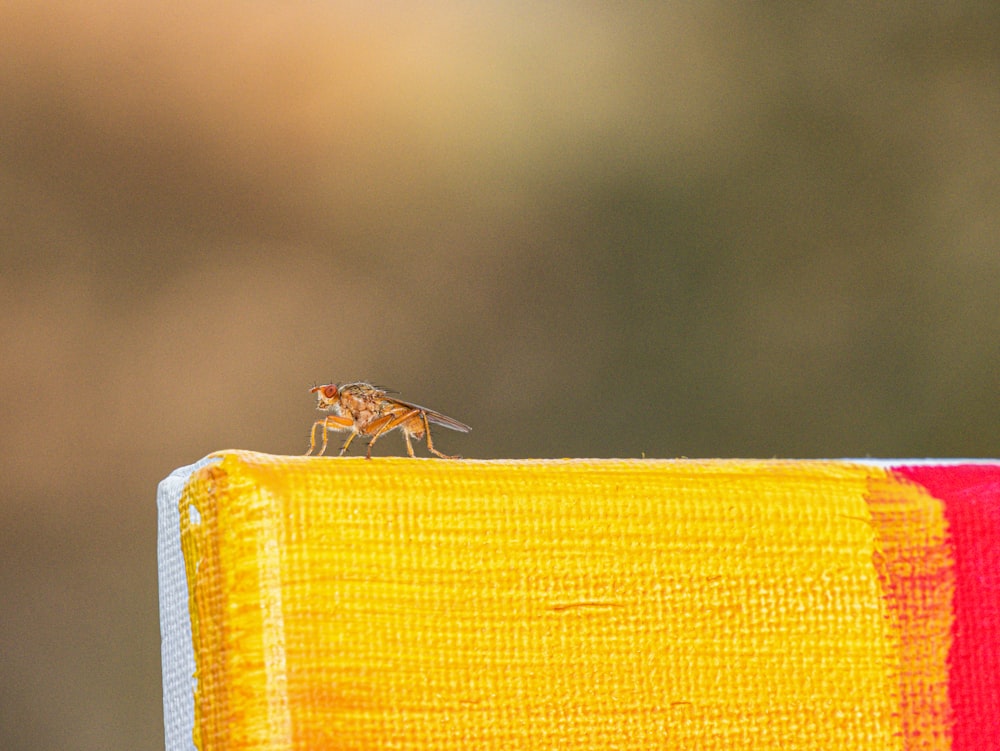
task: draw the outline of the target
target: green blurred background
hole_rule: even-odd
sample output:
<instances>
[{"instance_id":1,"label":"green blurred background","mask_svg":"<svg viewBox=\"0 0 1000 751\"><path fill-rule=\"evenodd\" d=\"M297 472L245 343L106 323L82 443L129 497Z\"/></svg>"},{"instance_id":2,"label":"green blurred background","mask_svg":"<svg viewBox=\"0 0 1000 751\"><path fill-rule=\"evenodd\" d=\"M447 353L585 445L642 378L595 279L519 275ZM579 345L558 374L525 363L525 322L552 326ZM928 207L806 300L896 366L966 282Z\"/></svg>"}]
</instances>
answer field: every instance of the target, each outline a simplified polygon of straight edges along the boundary
<instances>
[{"instance_id":1,"label":"green blurred background","mask_svg":"<svg viewBox=\"0 0 1000 751\"><path fill-rule=\"evenodd\" d=\"M0 5L0 370L2 485L0 500L0 747L7 749L162 749L162 720L156 580L155 484L173 469L223 447L302 454L315 415L312 384L368 378L474 426L471 435L435 431L441 449L471 457L998 456L1000 447L1000 5L992 1L921 4L768 3L428 3L184 2L171 4L13 0ZM403 453L403 441L395 435L380 442L382 452Z\"/></svg>"}]
</instances>

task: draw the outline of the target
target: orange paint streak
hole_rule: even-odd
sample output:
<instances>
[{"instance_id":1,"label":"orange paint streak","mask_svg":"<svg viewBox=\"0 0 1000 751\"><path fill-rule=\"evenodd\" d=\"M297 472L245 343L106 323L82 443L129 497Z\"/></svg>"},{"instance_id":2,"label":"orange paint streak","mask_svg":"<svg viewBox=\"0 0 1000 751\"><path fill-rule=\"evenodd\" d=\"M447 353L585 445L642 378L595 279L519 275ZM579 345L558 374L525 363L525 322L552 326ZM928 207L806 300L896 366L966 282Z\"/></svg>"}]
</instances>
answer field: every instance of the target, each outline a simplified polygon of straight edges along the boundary
<instances>
[{"instance_id":1,"label":"orange paint streak","mask_svg":"<svg viewBox=\"0 0 1000 751\"><path fill-rule=\"evenodd\" d=\"M951 746L952 717L948 693L948 656L951 645L952 605L954 594L954 563L948 543L948 531L943 504L929 495L922 487L874 469L867 494L878 542L874 562L884 589L887 613L897 634L903 748L909 751L948 750Z\"/></svg>"}]
</instances>

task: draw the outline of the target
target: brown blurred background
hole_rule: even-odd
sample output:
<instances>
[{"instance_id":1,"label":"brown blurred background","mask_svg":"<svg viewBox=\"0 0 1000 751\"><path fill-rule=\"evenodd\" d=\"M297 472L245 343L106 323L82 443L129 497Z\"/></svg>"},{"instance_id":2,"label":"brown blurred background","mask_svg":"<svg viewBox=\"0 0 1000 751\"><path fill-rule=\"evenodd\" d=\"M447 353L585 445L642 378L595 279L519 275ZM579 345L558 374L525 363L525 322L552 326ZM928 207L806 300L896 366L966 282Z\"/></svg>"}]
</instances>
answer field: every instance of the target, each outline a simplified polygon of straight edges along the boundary
<instances>
[{"instance_id":1,"label":"brown blurred background","mask_svg":"<svg viewBox=\"0 0 1000 751\"><path fill-rule=\"evenodd\" d=\"M848 11L843 3L495 3L351 4L291 2L72 3L14 0L0 5L0 370L2 485L0 500L0 747L7 749L161 749L163 744L156 581L155 484L173 469L222 447L302 454L315 413L310 385L368 378L473 425L471 435L436 431L440 448L473 457L645 456L997 456L1000 452L1000 5L994 2L892 4ZM396 436L381 441L382 452L404 450Z\"/></svg>"}]
</instances>

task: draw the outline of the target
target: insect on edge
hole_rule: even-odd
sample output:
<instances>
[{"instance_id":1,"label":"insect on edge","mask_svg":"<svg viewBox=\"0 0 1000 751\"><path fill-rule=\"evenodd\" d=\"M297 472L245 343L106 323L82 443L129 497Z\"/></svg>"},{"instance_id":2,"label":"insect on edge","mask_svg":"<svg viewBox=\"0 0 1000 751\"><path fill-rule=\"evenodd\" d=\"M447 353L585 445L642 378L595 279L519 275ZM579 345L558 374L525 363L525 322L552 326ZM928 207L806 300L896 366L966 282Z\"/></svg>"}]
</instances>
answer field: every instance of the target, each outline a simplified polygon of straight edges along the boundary
<instances>
[{"instance_id":1,"label":"insect on edge","mask_svg":"<svg viewBox=\"0 0 1000 751\"><path fill-rule=\"evenodd\" d=\"M339 453L343 457L356 435L369 436L366 458L370 459L372 446L384 434L399 429L404 437L408 455L415 458L411 438L420 440L426 437L428 451L441 458L452 459L460 457L447 455L434 448L430 430L431 423L461 432L469 432L471 427L433 410L394 398L388 390L365 382L342 384L333 383L313 387L309 392L317 394L317 409L331 413L313 423L310 438L310 447L305 455L311 455L316 449L316 429L321 428L322 440L317 456L326 453L329 432L350 432Z\"/></svg>"}]
</instances>

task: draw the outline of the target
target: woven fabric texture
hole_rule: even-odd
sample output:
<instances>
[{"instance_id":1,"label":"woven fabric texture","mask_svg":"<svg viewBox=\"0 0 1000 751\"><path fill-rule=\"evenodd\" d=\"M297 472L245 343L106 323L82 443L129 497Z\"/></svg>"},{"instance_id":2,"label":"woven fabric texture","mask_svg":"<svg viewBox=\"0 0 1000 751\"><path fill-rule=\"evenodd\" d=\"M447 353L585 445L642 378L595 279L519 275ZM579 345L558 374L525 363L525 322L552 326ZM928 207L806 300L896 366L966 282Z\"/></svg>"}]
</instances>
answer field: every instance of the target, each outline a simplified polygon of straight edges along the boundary
<instances>
[{"instance_id":1,"label":"woven fabric texture","mask_svg":"<svg viewBox=\"0 0 1000 751\"><path fill-rule=\"evenodd\" d=\"M996 550L1000 540L1000 466L897 468L839 462L571 460L557 461L461 461L276 457L246 452L224 452L192 471L175 508L184 562L196 680L191 683L192 741L202 751L221 749L986 749L982 718L996 700L998 676L985 674L996 664L999 623Z\"/></svg>"}]
</instances>

